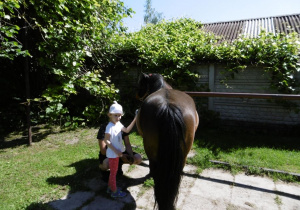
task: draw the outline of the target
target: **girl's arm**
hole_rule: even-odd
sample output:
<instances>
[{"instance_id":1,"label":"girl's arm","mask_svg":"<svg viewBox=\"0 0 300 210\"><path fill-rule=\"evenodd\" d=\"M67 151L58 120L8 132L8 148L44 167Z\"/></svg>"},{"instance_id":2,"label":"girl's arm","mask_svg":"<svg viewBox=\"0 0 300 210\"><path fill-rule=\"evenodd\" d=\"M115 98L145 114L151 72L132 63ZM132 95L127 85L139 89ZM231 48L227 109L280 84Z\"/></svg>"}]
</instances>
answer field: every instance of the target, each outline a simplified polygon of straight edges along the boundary
<instances>
[{"instance_id":1,"label":"girl's arm","mask_svg":"<svg viewBox=\"0 0 300 210\"><path fill-rule=\"evenodd\" d=\"M107 146L111 149L120 157L122 157L122 152L118 150L112 145L110 139L109 141L110 137L110 134L106 133L105 134L104 140Z\"/></svg>"},{"instance_id":2,"label":"girl's arm","mask_svg":"<svg viewBox=\"0 0 300 210\"><path fill-rule=\"evenodd\" d=\"M129 140L129 136L125 136L124 139L124 141L127 153L132 157L133 157L133 153L131 145Z\"/></svg>"},{"instance_id":3,"label":"girl's arm","mask_svg":"<svg viewBox=\"0 0 300 210\"><path fill-rule=\"evenodd\" d=\"M122 128L122 131L126 133L129 133L132 129L136 121L136 115L135 117L128 127L127 128L125 127Z\"/></svg>"}]
</instances>

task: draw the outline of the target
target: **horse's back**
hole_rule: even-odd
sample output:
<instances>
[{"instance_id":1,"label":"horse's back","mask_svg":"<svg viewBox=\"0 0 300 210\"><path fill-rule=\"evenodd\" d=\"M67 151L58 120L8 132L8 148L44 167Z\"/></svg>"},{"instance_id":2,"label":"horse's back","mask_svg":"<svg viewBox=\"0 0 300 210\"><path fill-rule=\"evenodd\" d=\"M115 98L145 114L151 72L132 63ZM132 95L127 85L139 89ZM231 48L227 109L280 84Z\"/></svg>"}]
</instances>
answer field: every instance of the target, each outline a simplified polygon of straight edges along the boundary
<instances>
[{"instance_id":1,"label":"horse's back","mask_svg":"<svg viewBox=\"0 0 300 210\"><path fill-rule=\"evenodd\" d=\"M145 126L142 126L146 129L149 128L150 130L155 129L156 124L148 123L155 121L157 117L157 113L160 111L161 107L167 105L171 105L175 106L179 108L183 116L185 122L187 126L193 126L194 132L196 131L199 121L194 101L190 96L183 92L178 90L172 89L161 89L148 96L142 105L141 110L143 113L143 117Z\"/></svg>"},{"instance_id":2,"label":"horse's back","mask_svg":"<svg viewBox=\"0 0 300 210\"><path fill-rule=\"evenodd\" d=\"M156 106L158 104L168 103L173 104L180 107L183 110L181 111L187 112L191 110L194 111L196 111L196 109L194 101L190 96L183 92L178 90L172 89L165 89L163 88L153 93L147 97L144 104L152 104Z\"/></svg>"},{"instance_id":3,"label":"horse's back","mask_svg":"<svg viewBox=\"0 0 300 210\"><path fill-rule=\"evenodd\" d=\"M172 89L161 89L148 96L144 102L141 107L142 116L140 116L144 119L143 122L144 126L141 126L145 129L154 130L157 125L149 122L154 122L158 117L157 113L160 111L163 106L169 106L171 105L176 107L180 110L182 114L186 124L194 124L194 125L198 124L198 116L195 105L194 100L188 95L184 92Z\"/></svg>"}]
</instances>

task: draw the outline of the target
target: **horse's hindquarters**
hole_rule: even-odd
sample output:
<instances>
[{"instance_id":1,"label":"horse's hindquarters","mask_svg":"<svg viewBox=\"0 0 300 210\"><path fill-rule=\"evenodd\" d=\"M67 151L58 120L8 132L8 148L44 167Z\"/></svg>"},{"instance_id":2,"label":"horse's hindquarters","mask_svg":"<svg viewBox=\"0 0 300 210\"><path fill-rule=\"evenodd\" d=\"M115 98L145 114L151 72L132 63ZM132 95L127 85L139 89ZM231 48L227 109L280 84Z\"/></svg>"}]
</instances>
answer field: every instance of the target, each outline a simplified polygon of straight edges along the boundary
<instances>
[{"instance_id":1,"label":"horse's hindquarters","mask_svg":"<svg viewBox=\"0 0 300 210\"><path fill-rule=\"evenodd\" d=\"M197 120L194 102L189 96L182 92L170 89L162 89L150 95L146 99L143 103L139 112L137 122L138 129L143 136L144 147L150 163L150 172L154 179L155 185L155 194L156 200L160 209L170 209L174 208L182 173L182 170L188 153L191 148L193 142Z\"/></svg>"}]
</instances>

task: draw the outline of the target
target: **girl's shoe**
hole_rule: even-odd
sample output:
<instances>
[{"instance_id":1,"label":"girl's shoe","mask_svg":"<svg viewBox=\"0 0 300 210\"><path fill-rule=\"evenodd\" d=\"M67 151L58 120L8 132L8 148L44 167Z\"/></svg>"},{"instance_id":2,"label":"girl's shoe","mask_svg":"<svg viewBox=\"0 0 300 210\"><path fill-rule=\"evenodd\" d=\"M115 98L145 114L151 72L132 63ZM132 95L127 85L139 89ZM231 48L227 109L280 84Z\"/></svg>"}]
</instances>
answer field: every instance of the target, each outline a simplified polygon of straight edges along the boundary
<instances>
[{"instance_id":1,"label":"girl's shoe","mask_svg":"<svg viewBox=\"0 0 300 210\"><path fill-rule=\"evenodd\" d=\"M112 192L111 195L111 197L116 198L125 197L126 195L126 193L121 191L120 189L116 189L118 190L116 192Z\"/></svg>"},{"instance_id":2,"label":"girl's shoe","mask_svg":"<svg viewBox=\"0 0 300 210\"><path fill-rule=\"evenodd\" d=\"M113 191L109 188L111 187L108 187L106 192L109 194L113 193L111 192ZM121 191L121 188L117 188L117 191Z\"/></svg>"}]
</instances>

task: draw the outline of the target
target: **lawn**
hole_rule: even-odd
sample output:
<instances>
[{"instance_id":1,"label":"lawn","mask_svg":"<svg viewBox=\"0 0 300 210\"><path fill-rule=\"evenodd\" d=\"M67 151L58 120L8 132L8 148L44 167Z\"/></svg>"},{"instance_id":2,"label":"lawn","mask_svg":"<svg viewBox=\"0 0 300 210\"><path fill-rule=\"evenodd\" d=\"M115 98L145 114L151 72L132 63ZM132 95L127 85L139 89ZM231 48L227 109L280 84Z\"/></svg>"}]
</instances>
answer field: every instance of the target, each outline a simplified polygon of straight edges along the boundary
<instances>
[{"instance_id":1,"label":"lawn","mask_svg":"<svg viewBox=\"0 0 300 210\"><path fill-rule=\"evenodd\" d=\"M248 166L248 173L261 174L266 172L260 170L259 168L264 168L283 171L290 173L295 173L300 174L300 139L296 136L287 136L276 134L271 135L270 133L265 134L253 133L242 131L239 132L230 130L206 129L201 130L196 133L198 134L195 140L193 147L196 152L196 156L190 159L189 163L204 167L219 167L228 168L227 166L221 165L212 165L206 160L215 160L230 163L231 165L230 170L240 170L241 166ZM297 177L286 176L282 174L270 173L269 176L275 177L289 181L297 181Z\"/></svg>"},{"instance_id":2,"label":"lawn","mask_svg":"<svg viewBox=\"0 0 300 210\"><path fill-rule=\"evenodd\" d=\"M91 170L96 172L97 168L97 164L98 146L96 138L97 129L78 129L74 131L63 132L58 129L55 130L47 131L39 130L33 139L35 143L30 148L26 144L16 145L17 141L24 143L23 136L13 134L6 137L7 144L4 144L4 148L0 150L0 196L0 209L24 209L31 205L47 202L53 199L57 199L63 196L70 190L80 189L81 185L81 179L94 174L85 172L88 165L93 166ZM17 135L18 140L14 140Z\"/></svg>"},{"instance_id":3,"label":"lawn","mask_svg":"<svg viewBox=\"0 0 300 210\"><path fill-rule=\"evenodd\" d=\"M85 190L84 180L100 175L97 158L99 151L96 136L97 132L97 128L82 128L71 131L63 131L57 128L41 128L34 128L34 144L29 147L26 144L26 136L22 133L13 133L2 138L0 144L0 209L46 209L44 203L61 198L70 191ZM261 167L286 171L300 174L300 154L299 139L295 137L290 137L238 133L234 133L229 131L199 129L193 147L196 156L189 159L188 163L197 165L200 171L207 167L220 167L228 169L234 172L241 170L237 165L245 165L250 166L249 171L252 173L262 173L256 168ZM135 151L143 154L144 158L146 158L143 148L142 138L134 132L130 135L130 139ZM232 167L211 164L210 160L217 160L231 163ZM296 181L295 177L269 174L267 175L290 181Z\"/></svg>"}]
</instances>

